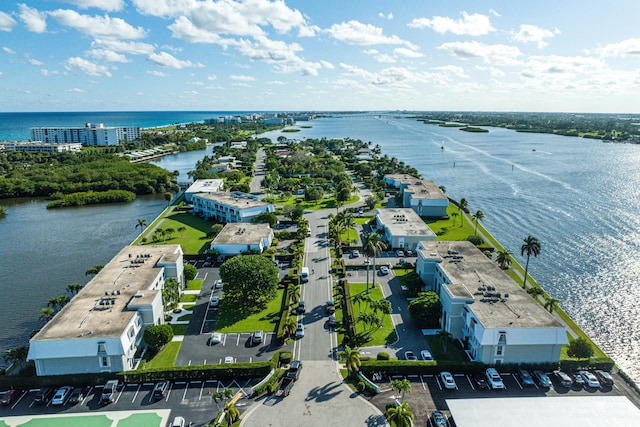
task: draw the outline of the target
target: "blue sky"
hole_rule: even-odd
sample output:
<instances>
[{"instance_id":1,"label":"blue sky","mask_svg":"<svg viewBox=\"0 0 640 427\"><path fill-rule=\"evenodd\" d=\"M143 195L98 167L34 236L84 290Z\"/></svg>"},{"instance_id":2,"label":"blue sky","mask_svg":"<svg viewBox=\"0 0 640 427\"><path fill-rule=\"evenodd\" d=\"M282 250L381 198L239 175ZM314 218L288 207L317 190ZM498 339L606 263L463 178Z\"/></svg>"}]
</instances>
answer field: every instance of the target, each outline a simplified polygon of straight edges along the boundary
<instances>
[{"instance_id":1,"label":"blue sky","mask_svg":"<svg viewBox=\"0 0 640 427\"><path fill-rule=\"evenodd\" d=\"M26 0L20 2L0 1L0 111L261 110L445 110L597 112L640 113L640 1L501 1L409 0L404 1L316 0L279 1L257 0Z\"/></svg>"}]
</instances>

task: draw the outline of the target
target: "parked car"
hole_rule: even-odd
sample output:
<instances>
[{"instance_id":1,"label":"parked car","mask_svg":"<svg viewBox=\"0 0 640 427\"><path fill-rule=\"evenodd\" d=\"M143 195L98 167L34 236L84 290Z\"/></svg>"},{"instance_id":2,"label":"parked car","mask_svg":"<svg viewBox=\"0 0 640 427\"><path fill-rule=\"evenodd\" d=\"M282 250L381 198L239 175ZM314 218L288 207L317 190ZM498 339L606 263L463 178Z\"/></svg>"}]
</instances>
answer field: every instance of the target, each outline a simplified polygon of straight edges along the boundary
<instances>
[{"instance_id":1,"label":"parked car","mask_svg":"<svg viewBox=\"0 0 640 427\"><path fill-rule=\"evenodd\" d=\"M560 370L557 370L553 372L560 386L567 388L572 388L573 384L574 383L572 378L566 373Z\"/></svg>"},{"instance_id":2,"label":"parked car","mask_svg":"<svg viewBox=\"0 0 640 427\"><path fill-rule=\"evenodd\" d=\"M300 300L298 304L297 312L300 314L306 312L306 308L305 303L304 301Z\"/></svg>"},{"instance_id":3,"label":"parked car","mask_svg":"<svg viewBox=\"0 0 640 427\"><path fill-rule=\"evenodd\" d=\"M55 389L48 387L44 387L39 390L34 397L33 403L37 404L44 405L48 404L55 391Z\"/></svg>"},{"instance_id":4,"label":"parked car","mask_svg":"<svg viewBox=\"0 0 640 427\"><path fill-rule=\"evenodd\" d=\"M600 388L600 384L596 376L592 373L588 371L579 371L578 373L582 376L585 381L587 386L593 388Z\"/></svg>"},{"instance_id":5,"label":"parked car","mask_svg":"<svg viewBox=\"0 0 640 427\"><path fill-rule=\"evenodd\" d=\"M415 256L415 253L411 250L407 250L406 249L405 254L407 257L411 257Z\"/></svg>"},{"instance_id":6,"label":"parked car","mask_svg":"<svg viewBox=\"0 0 640 427\"><path fill-rule=\"evenodd\" d=\"M152 394L153 399L157 401L165 398L168 392L170 384L168 381L162 381L155 384Z\"/></svg>"},{"instance_id":7,"label":"parked car","mask_svg":"<svg viewBox=\"0 0 640 427\"><path fill-rule=\"evenodd\" d=\"M571 375L573 380L574 385L575 385L580 388L584 387L586 384L585 380L584 379L579 373L576 372Z\"/></svg>"},{"instance_id":8,"label":"parked car","mask_svg":"<svg viewBox=\"0 0 640 427\"><path fill-rule=\"evenodd\" d=\"M209 303L209 307L213 307L212 308L220 306L219 305L220 300L219 296L213 295L215 296L212 296Z\"/></svg>"},{"instance_id":9,"label":"parked car","mask_svg":"<svg viewBox=\"0 0 640 427\"><path fill-rule=\"evenodd\" d=\"M118 385L118 380L110 380L106 382L103 388L100 399L100 404L105 405L114 402Z\"/></svg>"},{"instance_id":10,"label":"parked car","mask_svg":"<svg viewBox=\"0 0 640 427\"><path fill-rule=\"evenodd\" d=\"M22 390L18 389L11 389L0 393L0 405L4 405L7 406L13 404L18 398L21 394Z\"/></svg>"},{"instance_id":11,"label":"parked car","mask_svg":"<svg viewBox=\"0 0 640 427\"><path fill-rule=\"evenodd\" d=\"M594 372L599 381L602 386L607 387L612 387L614 384L614 380L610 373L602 370L596 370Z\"/></svg>"},{"instance_id":12,"label":"parked car","mask_svg":"<svg viewBox=\"0 0 640 427\"><path fill-rule=\"evenodd\" d=\"M223 281L220 279L219 279L215 281L214 286L215 289L222 289L223 287Z\"/></svg>"},{"instance_id":13,"label":"parked car","mask_svg":"<svg viewBox=\"0 0 640 427\"><path fill-rule=\"evenodd\" d=\"M405 360L412 361L416 361L418 360L414 353L411 351L406 351L405 354Z\"/></svg>"},{"instance_id":14,"label":"parked car","mask_svg":"<svg viewBox=\"0 0 640 427\"><path fill-rule=\"evenodd\" d=\"M396 256L399 257L404 257L405 255L404 250L403 250L399 249L401 250L396 250Z\"/></svg>"},{"instance_id":15,"label":"parked car","mask_svg":"<svg viewBox=\"0 0 640 427\"><path fill-rule=\"evenodd\" d=\"M335 304L333 300L328 300L326 303L326 309L327 313L332 314L335 312Z\"/></svg>"},{"instance_id":16,"label":"parked car","mask_svg":"<svg viewBox=\"0 0 640 427\"><path fill-rule=\"evenodd\" d=\"M185 420L183 417L177 416L179 417L175 417L172 423L171 427L184 427L185 425Z\"/></svg>"},{"instance_id":17,"label":"parked car","mask_svg":"<svg viewBox=\"0 0 640 427\"><path fill-rule=\"evenodd\" d=\"M384 266L381 266L378 271L378 275L382 276L387 275L389 274L389 270L388 267Z\"/></svg>"},{"instance_id":18,"label":"parked car","mask_svg":"<svg viewBox=\"0 0 640 427\"><path fill-rule=\"evenodd\" d=\"M431 420L434 426L437 427L446 427L447 425L447 420L443 413L439 411L433 411L431 414Z\"/></svg>"},{"instance_id":19,"label":"parked car","mask_svg":"<svg viewBox=\"0 0 640 427\"><path fill-rule=\"evenodd\" d=\"M485 377L483 375L479 374L476 374L472 375L473 382L476 388L479 389L488 389L489 387Z\"/></svg>"},{"instance_id":20,"label":"parked car","mask_svg":"<svg viewBox=\"0 0 640 427\"><path fill-rule=\"evenodd\" d=\"M528 371L523 369L519 369L517 372L517 376L519 377L521 382L523 386L527 386L532 387L535 385L534 381L531 375Z\"/></svg>"},{"instance_id":21,"label":"parked car","mask_svg":"<svg viewBox=\"0 0 640 427\"><path fill-rule=\"evenodd\" d=\"M290 365L288 370L286 374L287 377L292 379L297 380L300 374L300 372L302 368L302 362L299 360L294 360Z\"/></svg>"},{"instance_id":22,"label":"parked car","mask_svg":"<svg viewBox=\"0 0 640 427\"><path fill-rule=\"evenodd\" d=\"M85 397L85 392L84 388L78 387L80 388L74 388L71 393L69 397L68 403L72 405L74 405L80 403Z\"/></svg>"},{"instance_id":23,"label":"parked car","mask_svg":"<svg viewBox=\"0 0 640 427\"><path fill-rule=\"evenodd\" d=\"M211 334L210 341L211 344L217 344L222 342L222 333L217 332L213 332L215 333Z\"/></svg>"},{"instance_id":24,"label":"parked car","mask_svg":"<svg viewBox=\"0 0 640 427\"><path fill-rule=\"evenodd\" d=\"M336 316L332 316L334 315L330 316L329 317L328 322L328 326L331 327L336 327L337 325L337 321Z\"/></svg>"},{"instance_id":25,"label":"parked car","mask_svg":"<svg viewBox=\"0 0 640 427\"><path fill-rule=\"evenodd\" d=\"M421 359L427 361L431 361L435 359L433 357L429 350L422 350L421 353Z\"/></svg>"},{"instance_id":26,"label":"parked car","mask_svg":"<svg viewBox=\"0 0 640 427\"><path fill-rule=\"evenodd\" d=\"M457 389L457 386L453 376L450 372L444 371L439 374L441 382L443 383L444 388L450 390Z\"/></svg>"},{"instance_id":27,"label":"parked car","mask_svg":"<svg viewBox=\"0 0 640 427\"><path fill-rule=\"evenodd\" d=\"M304 326L302 322L298 322L296 332L296 338L300 338L304 337Z\"/></svg>"},{"instance_id":28,"label":"parked car","mask_svg":"<svg viewBox=\"0 0 640 427\"><path fill-rule=\"evenodd\" d=\"M226 356L224 359L224 364L231 364L235 363L235 361L234 357L230 356Z\"/></svg>"},{"instance_id":29,"label":"parked car","mask_svg":"<svg viewBox=\"0 0 640 427\"><path fill-rule=\"evenodd\" d=\"M68 386L64 386L60 388L56 391L56 392L51 400L51 405L59 406L65 404L68 397L73 389L72 387Z\"/></svg>"},{"instance_id":30,"label":"parked car","mask_svg":"<svg viewBox=\"0 0 640 427\"><path fill-rule=\"evenodd\" d=\"M352 250L350 254L350 258L356 258L360 256L360 254L359 250Z\"/></svg>"},{"instance_id":31,"label":"parked car","mask_svg":"<svg viewBox=\"0 0 640 427\"><path fill-rule=\"evenodd\" d=\"M539 386L546 388L550 388L552 385L552 383L550 379L547 375L547 374L539 370L537 370L533 372L534 379L535 379Z\"/></svg>"},{"instance_id":32,"label":"parked car","mask_svg":"<svg viewBox=\"0 0 640 427\"><path fill-rule=\"evenodd\" d=\"M255 345L262 343L263 339L263 331L261 330L257 330L252 333L251 340L252 344Z\"/></svg>"},{"instance_id":33,"label":"parked car","mask_svg":"<svg viewBox=\"0 0 640 427\"><path fill-rule=\"evenodd\" d=\"M485 375L490 388L494 390L499 389L504 389L506 388L498 371L494 368L486 368Z\"/></svg>"}]
</instances>

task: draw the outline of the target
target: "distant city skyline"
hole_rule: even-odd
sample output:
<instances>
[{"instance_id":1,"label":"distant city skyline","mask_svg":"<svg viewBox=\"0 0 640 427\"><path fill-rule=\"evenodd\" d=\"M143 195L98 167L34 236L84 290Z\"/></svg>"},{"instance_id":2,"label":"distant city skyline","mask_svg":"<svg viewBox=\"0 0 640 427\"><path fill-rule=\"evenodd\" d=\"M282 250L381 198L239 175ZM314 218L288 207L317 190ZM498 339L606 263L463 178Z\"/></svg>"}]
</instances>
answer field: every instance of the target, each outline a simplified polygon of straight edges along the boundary
<instances>
[{"instance_id":1,"label":"distant city skyline","mask_svg":"<svg viewBox=\"0 0 640 427\"><path fill-rule=\"evenodd\" d=\"M63 111L151 111L170 110L217 111L427 110L640 113L640 35L636 27L640 3L625 1L556 1L520 2L459 0L438 2L419 0L392 2L377 0L324 1L284 0L26 0L0 3L0 112Z\"/></svg>"}]
</instances>

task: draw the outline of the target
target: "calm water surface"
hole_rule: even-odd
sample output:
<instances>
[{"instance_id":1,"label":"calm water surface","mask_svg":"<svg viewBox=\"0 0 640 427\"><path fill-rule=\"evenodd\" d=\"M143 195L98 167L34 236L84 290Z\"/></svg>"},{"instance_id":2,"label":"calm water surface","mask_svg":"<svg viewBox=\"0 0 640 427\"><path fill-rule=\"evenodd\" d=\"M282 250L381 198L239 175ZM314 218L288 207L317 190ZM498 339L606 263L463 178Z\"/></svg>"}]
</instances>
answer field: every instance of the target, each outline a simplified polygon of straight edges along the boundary
<instances>
[{"instance_id":1,"label":"calm water surface","mask_svg":"<svg viewBox=\"0 0 640 427\"><path fill-rule=\"evenodd\" d=\"M467 133L454 129L426 125L411 119L384 116L380 118L329 118L308 122L312 127L295 134L272 132L266 135L274 139L282 135L295 138L348 137L379 144L384 152L413 166L425 177L445 186L448 195L456 199L467 197L471 211L484 210L484 226L524 264L519 252L522 241L529 233L542 241L542 254L531 261L530 272L592 338L616 360L636 381L640 381L640 310L636 302L640 299L640 172L637 167L640 160L640 146L617 144L550 135L522 134L502 129L492 129L489 134ZM166 205L163 199L141 198L132 204L55 210L46 210L44 201L17 203L2 201L9 209L9 215L0 222L0 260L0 309L4 322L0 335L0 350L23 344L30 331L39 326L38 311L51 298L63 293L66 283L86 283L85 270L97 264L104 264L122 247L134 239L136 218L154 219ZM206 152L200 151L165 157L155 163L165 168L181 171L180 180L187 180L186 174Z\"/></svg>"}]
</instances>

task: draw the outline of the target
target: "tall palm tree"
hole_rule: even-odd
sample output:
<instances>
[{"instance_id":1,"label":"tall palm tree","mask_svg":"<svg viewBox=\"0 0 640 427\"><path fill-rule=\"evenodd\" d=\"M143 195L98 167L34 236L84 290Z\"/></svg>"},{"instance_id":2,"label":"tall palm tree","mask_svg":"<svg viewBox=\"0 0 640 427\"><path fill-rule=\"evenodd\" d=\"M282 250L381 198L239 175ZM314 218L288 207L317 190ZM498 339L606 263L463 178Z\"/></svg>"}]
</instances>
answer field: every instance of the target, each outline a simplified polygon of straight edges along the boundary
<instances>
[{"instance_id":1,"label":"tall palm tree","mask_svg":"<svg viewBox=\"0 0 640 427\"><path fill-rule=\"evenodd\" d=\"M359 350L355 349L351 349L349 346L345 346L345 349L339 353L339 360L344 361L350 377L358 373L361 366L360 355Z\"/></svg>"},{"instance_id":2,"label":"tall palm tree","mask_svg":"<svg viewBox=\"0 0 640 427\"><path fill-rule=\"evenodd\" d=\"M65 286L67 290L72 296L75 296L83 287L83 285L79 284L69 284Z\"/></svg>"},{"instance_id":3,"label":"tall palm tree","mask_svg":"<svg viewBox=\"0 0 640 427\"><path fill-rule=\"evenodd\" d=\"M541 244L539 240L533 236L529 235L524 239L524 243L521 247L521 254L523 257L526 253L527 258L526 262L524 279L523 284L523 288L526 289L526 283L527 277L530 258L531 254L532 256L537 257L541 251Z\"/></svg>"},{"instance_id":4,"label":"tall palm tree","mask_svg":"<svg viewBox=\"0 0 640 427\"><path fill-rule=\"evenodd\" d=\"M54 308L50 307L44 307L40 308L40 310L41 314L40 319L45 320L43 321L48 322L53 316L55 312Z\"/></svg>"},{"instance_id":5,"label":"tall palm tree","mask_svg":"<svg viewBox=\"0 0 640 427\"><path fill-rule=\"evenodd\" d=\"M409 427L413 425L414 414L409 410L408 404L405 402L398 405L394 405L388 408L385 414L386 417L389 422L397 427Z\"/></svg>"},{"instance_id":6,"label":"tall palm tree","mask_svg":"<svg viewBox=\"0 0 640 427\"><path fill-rule=\"evenodd\" d=\"M301 290L300 286L295 286L291 293L292 303L295 304L300 300L301 294Z\"/></svg>"},{"instance_id":7,"label":"tall palm tree","mask_svg":"<svg viewBox=\"0 0 640 427\"><path fill-rule=\"evenodd\" d=\"M240 418L240 413L233 403L229 402L225 404L223 421L224 419L229 427Z\"/></svg>"},{"instance_id":8,"label":"tall palm tree","mask_svg":"<svg viewBox=\"0 0 640 427\"><path fill-rule=\"evenodd\" d=\"M508 269L511 266L512 262L512 251L508 249L504 249L500 251L499 251L496 259L500 268L504 270Z\"/></svg>"},{"instance_id":9,"label":"tall palm tree","mask_svg":"<svg viewBox=\"0 0 640 427\"><path fill-rule=\"evenodd\" d=\"M548 299L547 297L545 304L544 303L544 308L548 309L548 310L551 314L559 302L560 301L555 298L551 297L549 297Z\"/></svg>"},{"instance_id":10,"label":"tall palm tree","mask_svg":"<svg viewBox=\"0 0 640 427\"><path fill-rule=\"evenodd\" d=\"M289 317L288 317L284 327L283 332L289 337L293 336L293 334L295 334L297 327L296 317L291 316Z\"/></svg>"},{"instance_id":11,"label":"tall palm tree","mask_svg":"<svg viewBox=\"0 0 640 427\"><path fill-rule=\"evenodd\" d=\"M457 212L452 212L451 215L453 219L453 223L454 227L457 221L457 217L459 216L459 213Z\"/></svg>"},{"instance_id":12,"label":"tall palm tree","mask_svg":"<svg viewBox=\"0 0 640 427\"><path fill-rule=\"evenodd\" d=\"M218 391L216 391L212 393L212 401L213 399L215 403L218 410L219 411L220 409L218 403L219 402L223 400L223 396L222 392Z\"/></svg>"},{"instance_id":13,"label":"tall palm tree","mask_svg":"<svg viewBox=\"0 0 640 427\"><path fill-rule=\"evenodd\" d=\"M139 219L141 218L137 219L137 223L135 227L137 229L139 226L141 231L141 234L148 225L146 219Z\"/></svg>"},{"instance_id":14,"label":"tall palm tree","mask_svg":"<svg viewBox=\"0 0 640 427\"><path fill-rule=\"evenodd\" d=\"M347 231L347 235L348 243L350 243L350 230L356 225L355 220L352 214L351 213L347 213L344 217L343 222L342 220L343 229Z\"/></svg>"},{"instance_id":15,"label":"tall palm tree","mask_svg":"<svg viewBox=\"0 0 640 427\"><path fill-rule=\"evenodd\" d=\"M184 232L186 231L186 227L184 226L179 226L177 230L180 234L181 239L183 236L184 238Z\"/></svg>"},{"instance_id":16,"label":"tall palm tree","mask_svg":"<svg viewBox=\"0 0 640 427\"><path fill-rule=\"evenodd\" d=\"M473 217L475 224L475 229L474 234L477 235L477 233L478 223L483 221L485 217L484 212L481 210L479 210L471 216Z\"/></svg>"},{"instance_id":17,"label":"tall palm tree","mask_svg":"<svg viewBox=\"0 0 640 427\"><path fill-rule=\"evenodd\" d=\"M460 211L465 213L468 208L468 202L465 198L461 198L458 206Z\"/></svg>"},{"instance_id":18,"label":"tall palm tree","mask_svg":"<svg viewBox=\"0 0 640 427\"><path fill-rule=\"evenodd\" d=\"M380 234L374 232L370 232L364 236L363 253L367 256L373 258L373 268L372 283L372 287L376 287L375 286L376 258L379 253L386 249L386 244L380 240ZM368 295L369 291L368 282L367 280L366 292Z\"/></svg>"},{"instance_id":19,"label":"tall palm tree","mask_svg":"<svg viewBox=\"0 0 640 427\"><path fill-rule=\"evenodd\" d=\"M447 350L448 352L447 345L450 341L452 337L452 334L447 331L443 329L444 330L439 330L436 334L436 336L440 339L443 350L446 354Z\"/></svg>"}]
</instances>

